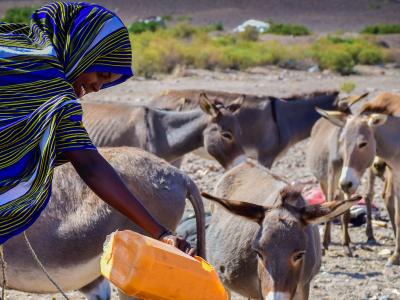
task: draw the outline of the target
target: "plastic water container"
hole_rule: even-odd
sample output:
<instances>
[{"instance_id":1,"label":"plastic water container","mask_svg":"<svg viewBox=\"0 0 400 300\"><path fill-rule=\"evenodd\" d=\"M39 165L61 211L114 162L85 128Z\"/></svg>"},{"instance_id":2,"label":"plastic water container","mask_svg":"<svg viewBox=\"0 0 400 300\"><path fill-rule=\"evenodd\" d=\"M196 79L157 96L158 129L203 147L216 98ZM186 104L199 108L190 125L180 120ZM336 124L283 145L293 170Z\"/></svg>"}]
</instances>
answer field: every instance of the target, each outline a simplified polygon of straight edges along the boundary
<instances>
[{"instance_id":1,"label":"plastic water container","mask_svg":"<svg viewBox=\"0 0 400 300\"><path fill-rule=\"evenodd\" d=\"M228 300L228 295L213 267L199 256L194 258L163 242L144 236L132 231L127 230L114 232L105 244L101 262L101 273L127 295L148 300L164 299L175 300Z\"/></svg>"}]
</instances>

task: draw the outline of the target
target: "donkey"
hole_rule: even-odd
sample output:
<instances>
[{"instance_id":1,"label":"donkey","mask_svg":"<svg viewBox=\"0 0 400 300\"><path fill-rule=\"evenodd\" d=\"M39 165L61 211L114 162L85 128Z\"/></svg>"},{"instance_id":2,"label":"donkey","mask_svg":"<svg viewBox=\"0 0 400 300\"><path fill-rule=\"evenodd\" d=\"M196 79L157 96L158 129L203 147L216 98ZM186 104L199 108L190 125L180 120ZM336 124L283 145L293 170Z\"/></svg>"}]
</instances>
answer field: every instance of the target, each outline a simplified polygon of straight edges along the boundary
<instances>
[{"instance_id":1,"label":"donkey","mask_svg":"<svg viewBox=\"0 0 400 300\"><path fill-rule=\"evenodd\" d=\"M313 224L327 221L346 211L359 197L344 201L332 201L321 205L307 206L298 188L292 186L255 161L247 159L236 138L241 133L238 124L232 123L233 127L221 127L215 124L207 128L204 135L206 150L227 170L215 187L214 196L203 193L203 196L223 206L229 213L219 207L215 208L207 233L207 254L210 261L215 267L224 285L231 290L251 299L292 299L296 296L302 299L308 299L311 279L319 272L321 261L321 249L318 228ZM244 199L249 202L234 201L226 199ZM229 113L222 110L218 113Z\"/></svg>"},{"instance_id":2,"label":"donkey","mask_svg":"<svg viewBox=\"0 0 400 300\"><path fill-rule=\"evenodd\" d=\"M338 92L333 92L328 92L314 93L310 95L294 96L290 98L283 99L266 96L245 95L244 100L237 115L242 130L248 134L241 136L239 142L245 150L246 155L257 160L263 165L270 168L275 160L282 155L294 144L310 136L311 130L316 121L321 117L315 110L315 106L325 109L333 109L337 103L336 100ZM170 91L161 95L153 100L152 105L170 109L184 109L193 107L199 102L201 93L206 93L210 98L236 109L238 105L236 100L241 94L199 90L184 90L182 91Z\"/></svg>"},{"instance_id":3,"label":"donkey","mask_svg":"<svg viewBox=\"0 0 400 300\"><path fill-rule=\"evenodd\" d=\"M307 153L307 165L317 179L328 201L330 201L339 196L343 196L339 187L339 178L343 162L341 147L339 140L341 129L325 119L323 118L317 121L312 130ZM374 243L375 241L373 234L371 219L371 200L373 197L373 187L375 176L370 171L370 181L369 190L366 198L367 208L367 224L366 233L369 243ZM348 255L352 255L350 244L350 237L348 232L349 212L345 212L342 217L342 242L346 249ZM338 101L338 107L341 112L351 113L351 106L366 97L368 93L357 96L352 96ZM325 225L323 241L324 249L328 249L330 242L330 222Z\"/></svg>"},{"instance_id":4,"label":"donkey","mask_svg":"<svg viewBox=\"0 0 400 300\"><path fill-rule=\"evenodd\" d=\"M117 211L98 198L80 178L70 163L55 168L53 184L53 192L50 202L38 220L26 233L39 258L51 275L64 290L72 290L81 289L89 299L103 300L110 299L110 285L100 274L100 260L103 250L103 244L107 235L118 229L130 229L145 234L143 230ZM204 208L201 196L194 182L185 174L158 157L137 148L120 147L101 149L102 154L113 166L130 189L150 212L163 224L173 231L180 221L184 211L185 199L188 198L194 208L197 221L198 255L205 256ZM24 238L20 235L11 239L4 244L8 288L34 293L53 293L57 291L37 266L24 242Z\"/></svg>"},{"instance_id":5,"label":"donkey","mask_svg":"<svg viewBox=\"0 0 400 300\"><path fill-rule=\"evenodd\" d=\"M84 124L93 142L100 147L114 147L125 146L138 147L146 150L170 162L178 161L183 155L203 146L203 141L202 132L210 122L210 117L198 108L189 111L181 112L170 111L152 108L147 106L135 106L124 104L90 103L82 103L84 114ZM220 103L215 101L208 99L206 95L202 94L199 101L201 108L211 102L216 107ZM244 100L239 96L235 101L239 103ZM223 123L224 119L220 118L213 121Z\"/></svg>"},{"instance_id":6,"label":"donkey","mask_svg":"<svg viewBox=\"0 0 400 300\"><path fill-rule=\"evenodd\" d=\"M379 95L373 100L365 104L359 113L352 115L341 112L323 112L324 117L337 125L342 127L342 132L340 136L340 141L343 146L343 165L340 178L340 183L347 193L353 193L360 182L363 172L373 164L376 155L383 159L390 169L392 174L392 178L395 204L394 220L396 241L395 251L388 260L388 265L396 264L400 265L400 157L400 141L398 134L400 127L400 95L388 93L384 93Z\"/></svg>"}]
</instances>

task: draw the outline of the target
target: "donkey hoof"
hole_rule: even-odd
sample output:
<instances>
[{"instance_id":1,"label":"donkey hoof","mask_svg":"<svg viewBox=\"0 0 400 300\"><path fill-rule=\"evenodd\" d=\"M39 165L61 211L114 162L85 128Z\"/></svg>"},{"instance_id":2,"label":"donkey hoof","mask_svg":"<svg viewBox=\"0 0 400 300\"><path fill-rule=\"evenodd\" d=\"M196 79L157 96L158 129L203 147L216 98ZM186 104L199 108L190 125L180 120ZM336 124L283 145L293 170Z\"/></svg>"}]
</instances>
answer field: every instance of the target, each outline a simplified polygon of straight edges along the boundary
<instances>
[{"instance_id":1,"label":"donkey hoof","mask_svg":"<svg viewBox=\"0 0 400 300\"><path fill-rule=\"evenodd\" d=\"M380 245L376 240L375 238L368 238L367 242L366 243L367 245L372 246L376 246Z\"/></svg>"},{"instance_id":2,"label":"donkey hoof","mask_svg":"<svg viewBox=\"0 0 400 300\"><path fill-rule=\"evenodd\" d=\"M324 247L321 247L325 250L328 250L329 248L330 242L325 242L321 245Z\"/></svg>"},{"instance_id":3,"label":"donkey hoof","mask_svg":"<svg viewBox=\"0 0 400 300\"><path fill-rule=\"evenodd\" d=\"M353 257L353 254L351 249L349 245L344 245L343 248L344 246L344 251L345 255L349 257Z\"/></svg>"},{"instance_id":4,"label":"donkey hoof","mask_svg":"<svg viewBox=\"0 0 400 300\"><path fill-rule=\"evenodd\" d=\"M390 267L391 266L396 265L400 265L400 255L398 254L394 254L390 256L387 263L386 262L386 266Z\"/></svg>"}]
</instances>

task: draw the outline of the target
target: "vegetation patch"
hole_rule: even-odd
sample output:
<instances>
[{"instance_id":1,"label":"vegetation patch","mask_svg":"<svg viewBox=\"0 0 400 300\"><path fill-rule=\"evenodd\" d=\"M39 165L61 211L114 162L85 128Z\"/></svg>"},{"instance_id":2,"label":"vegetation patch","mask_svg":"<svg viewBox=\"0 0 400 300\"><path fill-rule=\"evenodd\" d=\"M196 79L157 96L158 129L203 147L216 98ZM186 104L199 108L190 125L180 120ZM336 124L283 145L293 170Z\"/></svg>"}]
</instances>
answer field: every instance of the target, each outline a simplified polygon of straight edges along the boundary
<instances>
[{"instance_id":1,"label":"vegetation patch","mask_svg":"<svg viewBox=\"0 0 400 300\"><path fill-rule=\"evenodd\" d=\"M268 33L280 35L305 36L311 34L311 31L306 27L302 25L296 24L279 23L269 22L270 23L270 27L267 32Z\"/></svg>"},{"instance_id":2,"label":"vegetation patch","mask_svg":"<svg viewBox=\"0 0 400 300\"><path fill-rule=\"evenodd\" d=\"M348 94L349 94L356 88L356 84L354 82L350 81L347 81L343 83L340 88L341 90L342 91Z\"/></svg>"},{"instance_id":3,"label":"vegetation patch","mask_svg":"<svg viewBox=\"0 0 400 300\"><path fill-rule=\"evenodd\" d=\"M11 23L15 23L30 24L32 13L39 7L31 6L27 6L23 7L18 7L7 9L1 21Z\"/></svg>"},{"instance_id":4,"label":"vegetation patch","mask_svg":"<svg viewBox=\"0 0 400 300\"><path fill-rule=\"evenodd\" d=\"M379 64L393 60L394 55L388 55L388 50L367 39L361 38L347 38L340 35L333 35L322 38L311 44L286 45L276 41L259 41L258 32L250 27L245 32L234 34L209 34L216 28L204 27L198 27L184 20L171 27L160 28L155 31L145 31L139 34L131 34L134 53L134 67L137 74L150 77L157 73L170 73L178 65L184 68L217 69L226 69L245 70L250 67L270 65L287 66L298 66L312 63L317 64L322 69L329 69L344 75L351 74L356 64Z\"/></svg>"},{"instance_id":5,"label":"vegetation patch","mask_svg":"<svg viewBox=\"0 0 400 300\"><path fill-rule=\"evenodd\" d=\"M357 64L379 64L384 62L384 52L380 47L364 39L345 38L338 36L329 36L316 41L312 47L313 57L323 69L330 69L344 75L347 75L353 72L353 67Z\"/></svg>"},{"instance_id":6,"label":"vegetation patch","mask_svg":"<svg viewBox=\"0 0 400 300\"><path fill-rule=\"evenodd\" d=\"M396 34L400 33L400 24L385 24L381 23L383 24L378 24L366 26L361 32L361 33L368 34L372 34L376 35L383 34Z\"/></svg>"}]
</instances>

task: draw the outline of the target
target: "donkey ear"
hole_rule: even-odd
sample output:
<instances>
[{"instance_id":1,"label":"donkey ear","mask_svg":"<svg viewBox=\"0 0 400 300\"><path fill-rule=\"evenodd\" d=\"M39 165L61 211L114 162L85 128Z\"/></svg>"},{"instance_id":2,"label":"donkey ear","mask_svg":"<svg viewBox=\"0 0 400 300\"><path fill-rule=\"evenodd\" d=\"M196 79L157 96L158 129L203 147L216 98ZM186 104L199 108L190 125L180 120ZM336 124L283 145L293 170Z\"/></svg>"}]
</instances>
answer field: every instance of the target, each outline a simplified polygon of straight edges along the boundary
<instances>
[{"instance_id":1,"label":"donkey ear","mask_svg":"<svg viewBox=\"0 0 400 300\"><path fill-rule=\"evenodd\" d=\"M346 101L348 105L349 108L351 106L363 99L369 95L369 92L366 92L363 94L355 96L351 96L346 99Z\"/></svg>"},{"instance_id":2,"label":"donkey ear","mask_svg":"<svg viewBox=\"0 0 400 300\"><path fill-rule=\"evenodd\" d=\"M235 112L240 109L244 101L246 96L245 95L241 95L233 101L228 105L226 106L226 110L227 109L234 113Z\"/></svg>"},{"instance_id":3,"label":"donkey ear","mask_svg":"<svg viewBox=\"0 0 400 300\"><path fill-rule=\"evenodd\" d=\"M342 127L345 125L346 120L348 116L348 114L344 112L336 111L328 111L315 107L316 111L323 117L329 121L333 124L337 126Z\"/></svg>"},{"instance_id":4,"label":"donkey ear","mask_svg":"<svg viewBox=\"0 0 400 300\"><path fill-rule=\"evenodd\" d=\"M261 224L265 216L265 212L269 209L265 207L260 205L239 201L233 200L229 200L213 196L203 192L202 196L208 199L216 202L228 210L230 213L241 216Z\"/></svg>"},{"instance_id":5,"label":"donkey ear","mask_svg":"<svg viewBox=\"0 0 400 300\"><path fill-rule=\"evenodd\" d=\"M308 206L304 207L302 211L300 212L302 220L310 224L317 224L327 222L342 214L355 204L361 199L361 196L357 195L347 200L341 201L332 201L326 202L320 205L316 205Z\"/></svg>"},{"instance_id":6,"label":"donkey ear","mask_svg":"<svg viewBox=\"0 0 400 300\"><path fill-rule=\"evenodd\" d=\"M371 127L375 127L383 125L387 120L388 116L389 115L378 113L374 113L368 116L368 125Z\"/></svg>"},{"instance_id":7,"label":"donkey ear","mask_svg":"<svg viewBox=\"0 0 400 300\"><path fill-rule=\"evenodd\" d=\"M218 113L218 111L213 102L207 97L205 93L201 93L199 97L199 104L201 109L207 114L211 115L212 117L216 117Z\"/></svg>"},{"instance_id":8,"label":"donkey ear","mask_svg":"<svg viewBox=\"0 0 400 300\"><path fill-rule=\"evenodd\" d=\"M190 102L190 100L184 97L181 97L178 101L179 104L176 110L179 111L183 111L187 104L188 105Z\"/></svg>"}]
</instances>

